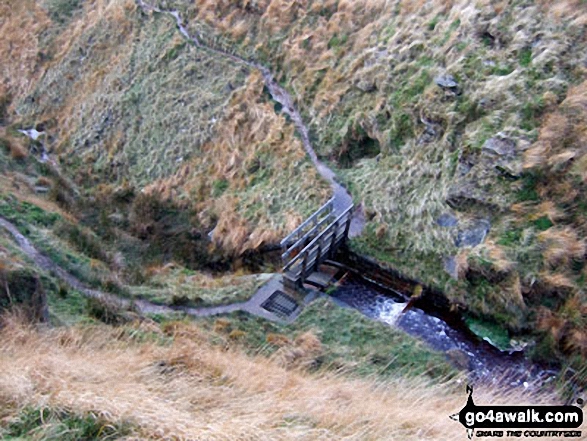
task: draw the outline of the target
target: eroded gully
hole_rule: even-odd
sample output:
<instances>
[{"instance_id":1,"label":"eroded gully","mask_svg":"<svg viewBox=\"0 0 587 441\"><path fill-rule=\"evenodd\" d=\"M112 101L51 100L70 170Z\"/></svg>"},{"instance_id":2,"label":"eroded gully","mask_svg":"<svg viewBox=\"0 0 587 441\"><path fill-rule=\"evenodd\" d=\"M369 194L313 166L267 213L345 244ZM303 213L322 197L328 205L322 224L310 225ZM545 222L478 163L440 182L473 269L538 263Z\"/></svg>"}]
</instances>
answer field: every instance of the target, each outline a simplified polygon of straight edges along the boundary
<instances>
[{"instance_id":1,"label":"eroded gully","mask_svg":"<svg viewBox=\"0 0 587 441\"><path fill-rule=\"evenodd\" d=\"M434 349L448 353L453 362L468 370L477 378L504 383L504 379L512 386L523 385L528 387L529 382L536 383L551 377L551 373L544 372L524 361L522 357L499 353L484 342L476 342L460 330L453 328L440 318L429 315L416 308L403 312L405 303L385 295L355 279L347 281L333 295L341 305L355 308L369 317L396 327L420 339ZM138 5L146 12L155 12L172 16L181 34L196 46L260 71L264 79L265 85L274 100L282 106L282 111L289 116L299 134L306 152L320 174L332 187L335 213L341 213L353 203L352 195L336 180L336 174L318 158L312 146L307 128L289 93L277 83L269 69L257 63L227 52L205 45L195 36L190 35L179 12L162 10L147 4L142 0L136 0ZM23 251L43 270L49 271L88 297L96 298L121 308L132 309L144 314L165 314L181 312L194 316L206 316L246 309L246 302L217 307L203 308L172 307L154 304L143 300L130 300L89 288L76 278L59 267L49 259L38 252L13 224L0 217L0 225L11 233ZM357 209L351 222L350 237L361 235L365 222L362 210Z\"/></svg>"},{"instance_id":2,"label":"eroded gully","mask_svg":"<svg viewBox=\"0 0 587 441\"><path fill-rule=\"evenodd\" d=\"M354 308L371 318L398 328L418 338L434 349L447 353L450 359L457 365L470 371L475 378L507 385L528 387L539 385L553 378L553 373L542 370L525 360L522 353L512 354L502 353L484 341L478 341L462 329L451 326L441 318L426 313L414 307L404 312L405 303L399 298L392 298L363 283L358 279L350 278L339 287L333 296L341 305ZM178 11L167 11L147 4L142 0L136 0L138 5L146 12L152 11L169 15L173 17L181 34L199 48L215 53L261 72L267 89L273 100L281 105L281 111L290 117L302 141L305 150L318 172L331 185L335 213L341 213L353 203L352 195L336 180L336 174L318 158L310 140L309 131L287 90L280 86L269 69L255 62L204 44L195 36L190 35L182 18ZM360 205L355 211L351 224L349 235L355 237L360 235L365 225L365 219Z\"/></svg>"}]
</instances>

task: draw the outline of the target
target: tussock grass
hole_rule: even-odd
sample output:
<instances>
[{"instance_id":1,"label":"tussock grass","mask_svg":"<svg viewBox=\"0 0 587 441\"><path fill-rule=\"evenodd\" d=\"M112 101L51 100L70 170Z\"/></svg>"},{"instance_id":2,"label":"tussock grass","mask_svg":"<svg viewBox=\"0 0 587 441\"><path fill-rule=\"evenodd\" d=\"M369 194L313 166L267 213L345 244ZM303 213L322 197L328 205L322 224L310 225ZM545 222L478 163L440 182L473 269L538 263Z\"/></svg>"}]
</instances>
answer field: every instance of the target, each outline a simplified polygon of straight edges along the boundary
<instances>
[{"instance_id":1,"label":"tussock grass","mask_svg":"<svg viewBox=\"0 0 587 441\"><path fill-rule=\"evenodd\" d=\"M566 54L573 48L584 47L585 14L575 1L560 2L554 7L538 3L449 1L355 2L309 2L304 10L284 1L267 1L252 8L201 1L194 7L178 1L170 3L186 12L192 24L213 39L220 35L232 50L270 62L297 101L310 124L319 154L344 165L350 144L358 142L365 158L341 173L357 200L363 201L368 221L364 236L356 241L354 247L394 266L410 276L446 290L450 298L469 307L471 313L485 315L514 330L525 326L540 298L568 288L569 283L580 280L585 251L579 239L584 232L584 204L580 203L585 174L582 109L584 68ZM456 214L463 229L475 218L484 217L492 220L489 242L470 253L457 251L453 245L456 231L440 227L435 221L443 213ZM514 140L516 148L505 167L482 149L487 140L498 135ZM452 75L460 86L457 95L435 86L434 77L444 73ZM456 255L460 281L451 281L444 271L443 258ZM367 159L367 140L376 140L382 152L377 159ZM532 171L518 183L511 182L525 169ZM232 34L231 24L239 23L237 36ZM460 206L448 205L446 200L461 201ZM548 176L541 176L541 170L549 170ZM540 291L546 285L550 294ZM544 283L535 284L544 275Z\"/></svg>"},{"instance_id":2,"label":"tussock grass","mask_svg":"<svg viewBox=\"0 0 587 441\"><path fill-rule=\"evenodd\" d=\"M148 269L147 280L143 285L129 287L132 295L147 299L157 303L172 304L192 304L198 306L207 306L227 304L244 301L252 297L261 286L266 283L271 274L244 275L235 274L214 276L201 272L191 271L172 264L168 264L163 267Z\"/></svg>"},{"instance_id":3,"label":"tussock grass","mask_svg":"<svg viewBox=\"0 0 587 441\"><path fill-rule=\"evenodd\" d=\"M201 148L204 158L195 158L181 168L172 178L152 183L145 190L181 200L183 195L194 205L203 224L213 228L213 241L224 249L241 253L268 243L276 243L317 206L328 198L328 186L321 179L306 156L300 141L295 137L293 125L287 123L283 116L276 114L272 106L263 96L263 81L260 73L254 73L249 78L245 87L234 94L218 125L217 135Z\"/></svg>"},{"instance_id":4,"label":"tussock grass","mask_svg":"<svg viewBox=\"0 0 587 441\"><path fill-rule=\"evenodd\" d=\"M5 409L13 409L15 415L22 406L65 409L79 416L94 415L103 420L130 428L132 435L148 439L403 439L454 439L462 435L462 427L446 417L462 407L464 393L449 386L410 380L393 379L383 383L367 380L353 380L330 374L309 374L301 370L287 370L267 358L246 356L237 350L210 347L201 331L192 325L176 328L169 343L140 342L139 335L151 335L155 341L162 332L146 323L131 328L115 328L90 326L67 329L38 331L10 320L3 326L0 347L0 395ZM481 388L476 391L476 401L485 403L530 401L536 403L547 401L549 397L521 397L511 392L498 397ZM315 346L306 337L303 345Z\"/></svg>"},{"instance_id":5,"label":"tussock grass","mask_svg":"<svg viewBox=\"0 0 587 441\"><path fill-rule=\"evenodd\" d=\"M84 3L83 10L70 14L53 27L51 37L43 41L53 61L47 66L45 75L27 95L10 87L19 111L38 121L50 121L47 127L54 140L49 147L61 160L63 168L80 187L91 191L104 182L132 185L163 200L172 200L177 206L198 212L199 222L209 231L215 228L214 240L217 246L228 254L239 254L277 241L327 198L327 185L321 181L309 162L291 124L275 112L265 95L261 78L256 73L245 82L248 71L231 60L195 48L182 39L172 20L157 16L145 16L132 1L102 1ZM52 2L57 6L70 7L68 2Z\"/></svg>"}]
</instances>

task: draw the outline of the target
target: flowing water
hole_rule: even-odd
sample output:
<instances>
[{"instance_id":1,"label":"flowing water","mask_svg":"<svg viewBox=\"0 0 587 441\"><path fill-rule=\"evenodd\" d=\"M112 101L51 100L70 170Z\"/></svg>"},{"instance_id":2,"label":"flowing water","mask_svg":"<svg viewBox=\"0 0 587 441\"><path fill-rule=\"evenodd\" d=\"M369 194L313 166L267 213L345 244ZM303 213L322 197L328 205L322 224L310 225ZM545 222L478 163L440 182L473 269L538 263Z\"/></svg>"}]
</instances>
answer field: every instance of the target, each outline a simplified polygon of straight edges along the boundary
<instances>
[{"instance_id":1,"label":"flowing water","mask_svg":"<svg viewBox=\"0 0 587 441\"><path fill-rule=\"evenodd\" d=\"M470 372L472 378L486 382L515 387L538 387L555 379L556 372L544 370L527 361L521 352L504 353L498 350L485 341L478 340L465 328L456 324L449 324L445 319L431 315L417 308L405 308L409 305L402 297L393 298L387 293L381 292L357 278L350 277L332 295L341 305L354 308L371 318L398 328L424 342L430 347L446 354L453 364Z\"/></svg>"}]
</instances>

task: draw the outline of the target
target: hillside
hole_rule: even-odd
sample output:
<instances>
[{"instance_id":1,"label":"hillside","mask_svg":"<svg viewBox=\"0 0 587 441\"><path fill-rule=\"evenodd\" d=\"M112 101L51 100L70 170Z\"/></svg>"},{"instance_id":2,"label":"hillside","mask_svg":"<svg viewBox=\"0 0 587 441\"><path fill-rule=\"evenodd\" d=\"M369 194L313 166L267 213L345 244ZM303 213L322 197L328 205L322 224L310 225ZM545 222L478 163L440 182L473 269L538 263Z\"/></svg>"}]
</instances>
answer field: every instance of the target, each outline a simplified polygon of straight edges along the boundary
<instances>
[{"instance_id":1,"label":"hillside","mask_svg":"<svg viewBox=\"0 0 587 441\"><path fill-rule=\"evenodd\" d=\"M587 383L587 154L587 14L582 0L548 3L541 0L369 0L260 0L256 1L118 0L4 0L0 12L0 223L13 225L52 265L40 266L6 228L0 226L0 309L11 309L0 326L0 436L58 440L61 432L70 437L157 439L457 439L463 428L446 417L464 406L464 376L451 354L439 353L406 334L323 299L311 304L294 324L282 325L240 313L214 318L187 319L181 308L222 305L247 300L279 267L278 242L331 197L331 186L308 156L299 127L265 85L267 71L289 93L308 130L312 148L350 193L366 219L363 232L348 243L351 250L411 280L414 286L438 293L475 333L506 347L523 348L531 361L558 372L557 385L566 398L576 398ZM549 386L532 395L479 388L479 400L507 402L560 402ZM177 309L177 314L140 317L133 306L140 300ZM123 299L128 311L87 297L84 289ZM70 284L57 267L87 288Z\"/></svg>"}]
</instances>

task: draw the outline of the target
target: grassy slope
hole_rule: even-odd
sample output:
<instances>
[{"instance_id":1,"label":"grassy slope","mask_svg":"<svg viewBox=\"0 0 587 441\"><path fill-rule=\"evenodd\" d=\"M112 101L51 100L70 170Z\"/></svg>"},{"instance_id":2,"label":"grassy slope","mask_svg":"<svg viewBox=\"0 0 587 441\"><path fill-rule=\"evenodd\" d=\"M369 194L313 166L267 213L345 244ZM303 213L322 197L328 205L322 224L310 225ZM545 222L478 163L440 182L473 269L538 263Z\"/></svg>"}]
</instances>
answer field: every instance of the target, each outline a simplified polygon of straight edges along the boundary
<instances>
[{"instance_id":1,"label":"grassy slope","mask_svg":"<svg viewBox=\"0 0 587 441\"><path fill-rule=\"evenodd\" d=\"M444 356L428 349L425 345L402 332L363 316L356 311L339 307L330 300L321 299L308 306L297 320L289 326L273 323L242 313L237 313L224 317L205 320L205 327L218 334L219 343L224 344L228 341L238 342L250 353L267 355L278 359L287 364L307 367L314 370L332 370L354 376L386 377L401 375L409 377L427 376L436 379L447 379L456 373L447 362ZM318 341L313 350L308 354L304 354L304 348L311 339Z\"/></svg>"},{"instance_id":2,"label":"grassy slope","mask_svg":"<svg viewBox=\"0 0 587 441\"><path fill-rule=\"evenodd\" d=\"M208 231L218 225L217 245L228 253L240 253L277 240L328 197L327 186L314 171L294 133L293 126L276 113L264 94L261 80L254 72L227 59L192 46L181 37L172 19L158 14L147 16L131 1L64 2L56 0L34 10L43 19L46 27L27 37L36 41L37 58L29 64L30 71L38 72L27 89L18 86L6 75L2 97L13 128L41 124L48 133L48 147L66 173L87 197L99 197L103 217L125 217L125 211L116 211L106 198L120 186L167 201L190 215L190 223ZM12 42L3 41L6 57L15 55ZM17 8L9 16L14 23L25 19Z\"/></svg>"},{"instance_id":3,"label":"grassy slope","mask_svg":"<svg viewBox=\"0 0 587 441\"><path fill-rule=\"evenodd\" d=\"M160 327L147 321L114 328L95 324L63 329L38 331L12 320L2 330L0 352L0 396L3 436L32 436L35 432L50 438L58 426L67 437L86 432L95 434L100 429L114 437L133 436L143 439L178 438L235 439L394 439L455 439L463 434L461 426L446 417L463 406L464 392L453 384L433 385L422 379L405 380L393 377L381 382L373 378L351 378L325 371L311 372L297 365L266 357L245 355L234 340L227 339L223 348L210 345L208 332L192 324L177 322ZM546 402L550 397L521 397L510 392L499 396L478 388L475 399L484 403ZM310 334L298 339L297 354L306 359L315 356L319 341ZM39 421L38 410L43 409L45 419Z\"/></svg>"},{"instance_id":4,"label":"grassy slope","mask_svg":"<svg viewBox=\"0 0 587 441\"><path fill-rule=\"evenodd\" d=\"M261 78L253 71L186 44L168 17L144 15L132 1L82 1L48 0L44 2L5 2L0 8L3 17L0 50L4 59L20 59L22 63L11 63L3 68L0 87L0 203L2 215L14 222L37 247L89 285L127 295L136 295L167 303L219 304L246 299L260 282L247 276L235 256L277 241L328 197L327 186L317 175L294 134L293 126L274 110L263 90ZM40 143L28 140L16 130L35 126L48 133L42 139L58 166L36 163ZM237 274L218 277L209 275L208 268L223 269L237 269ZM212 245L206 236L215 227ZM274 271L271 265L261 270Z\"/></svg>"},{"instance_id":5,"label":"grassy slope","mask_svg":"<svg viewBox=\"0 0 587 441\"><path fill-rule=\"evenodd\" d=\"M158 1L158 5L180 9L192 27L214 44L270 64L281 82L291 91L309 123L318 153L342 168L339 174L365 206L368 222L365 234L352 245L414 278L440 288L472 317L491 322L515 334L541 329L545 353L575 353L578 367L587 350L585 334L584 252L584 215L580 201L584 196L584 150L580 141L585 125L569 108L579 109L585 70L579 60L584 59L585 16L577 1L557 2L556 7L532 1L472 2L467 0L447 2L381 2L311 1L296 3L278 0L247 4L171 1ZM464 227L478 218L490 219L492 226L485 245L458 250L454 244L458 229L441 228L435 220L442 214L453 213ZM553 157L544 154L538 162L524 157L525 150L544 150L545 123L559 113L568 120L566 128L577 135L551 137ZM483 148L487 140L498 135L512 140L516 147L513 157L497 158ZM433 79L442 74L451 74L459 85L457 94L439 88ZM459 280L453 280L444 270L444 258L455 255ZM552 196L565 192L574 191L568 202ZM570 303L578 307L577 315L569 317Z\"/></svg>"}]
</instances>

